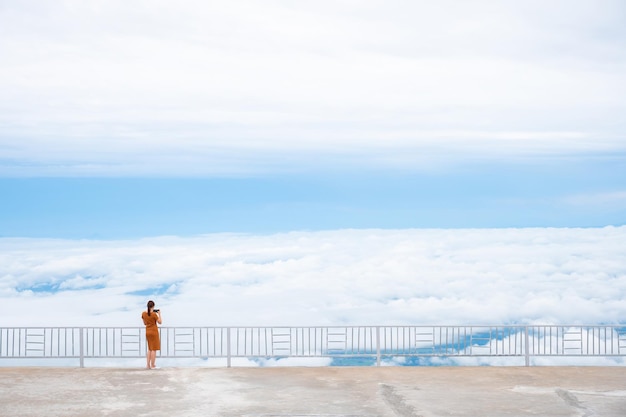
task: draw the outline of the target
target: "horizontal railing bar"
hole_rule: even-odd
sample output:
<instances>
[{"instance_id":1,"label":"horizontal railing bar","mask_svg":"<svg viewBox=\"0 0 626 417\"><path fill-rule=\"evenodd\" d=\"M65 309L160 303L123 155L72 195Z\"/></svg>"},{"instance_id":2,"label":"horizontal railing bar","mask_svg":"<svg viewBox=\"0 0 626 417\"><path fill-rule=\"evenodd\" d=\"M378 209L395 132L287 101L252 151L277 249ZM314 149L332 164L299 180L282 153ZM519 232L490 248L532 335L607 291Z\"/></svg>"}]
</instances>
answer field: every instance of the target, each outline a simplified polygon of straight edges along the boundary
<instances>
[{"instance_id":1,"label":"horizontal railing bar","mask_svg":"<svg viewBox=\"0 0 626 417\"><path fill-rule=\"evenodd\" d=\"M445 328L459 328L482 327L492 328L515 327L544 327L548 328L553 327L567 328L574 327L578 328L583 327L626 327L626 323L610 324L595 324L567 323L554 325L534 324L494 324L485 323L481 324L465 324L453 325L433 324L397 325L377 324L362 326L364 325L327 325L321 326L305 325L301 326L287 325L259 325L251 326L231 325L227 326L213 325L195 325L173 326L161 326L158 328L166 328L166 327L182 329L205 328L253 329L264 328L271 328L275 330L285 330L297 328L314 329L363 329L379 327L408 328L424 328L428 327ZM141 327L139 326L91 326L71 325L73 326L4 326L3 329L47 329L70 328L127 329L136 329Z\"/></svg>"}]
</instances>

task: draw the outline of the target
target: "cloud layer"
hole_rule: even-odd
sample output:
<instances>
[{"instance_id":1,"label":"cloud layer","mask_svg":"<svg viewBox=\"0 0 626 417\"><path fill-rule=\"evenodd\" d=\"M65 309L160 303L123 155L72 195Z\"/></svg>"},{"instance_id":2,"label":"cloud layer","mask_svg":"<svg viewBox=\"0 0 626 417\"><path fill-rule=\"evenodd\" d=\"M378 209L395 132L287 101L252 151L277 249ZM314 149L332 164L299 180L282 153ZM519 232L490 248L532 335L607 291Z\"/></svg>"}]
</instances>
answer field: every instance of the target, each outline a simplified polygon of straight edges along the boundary
<instances>
[{"instance_id":1,"label":"cloud layer","mask_svg":"<svg viewBox=\"0 0 626 417\"><path fill-rule=\"evenodd\" d=\"M148 298L154 299L164 312L165 326L214 326L229 325L260 326L440 324L500 324L519 323L590 324L623 322L626 316L626 227L595 229L548 229L343 230L262 235L217 234L190 238L167 237L126 241L0 239L0 298L2 326L54 326L87 325L141 326L139 316Z\"/></svg>"},{"instance_id":2,"label":"cloud layer","mask_svg":"<svg viewBox=\"0 0 626 417\"><path fill-rule=\"evenodd\" d=\"M227 175L317 169L322 156L327 164L427 170L465 158L526 158L530 156L623 152L626 148L621 115L626 112L624 6L618 1L526 2L522 3L464 2L320 2L305 4L239 1L226 2L83 2L45 3L3 2L0 12L0 175Z\"/></svg>"}]
</instances>

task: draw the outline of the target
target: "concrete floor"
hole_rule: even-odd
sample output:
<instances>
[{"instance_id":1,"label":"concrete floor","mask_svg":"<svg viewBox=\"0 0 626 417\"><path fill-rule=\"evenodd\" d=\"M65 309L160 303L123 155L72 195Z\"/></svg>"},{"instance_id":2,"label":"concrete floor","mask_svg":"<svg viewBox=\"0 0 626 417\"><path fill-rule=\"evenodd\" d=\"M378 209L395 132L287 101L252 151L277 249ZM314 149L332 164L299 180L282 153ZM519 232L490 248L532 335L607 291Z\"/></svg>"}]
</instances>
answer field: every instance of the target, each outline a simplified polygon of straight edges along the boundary
<instances>
[{"instance_id":1,"label":"concrete floor","mask_svg":"<svg viewBox=\"0 0 626 417\"><path fill-rule=\"evenodd\" d=\"M0 416L226 416L264 417L313 416L323 417L354 416L407 417L458 416L486 417L495 416L531 416L626 417L626 368L618 367L432 367L260 368L171 368L155 370L108 368L37 368L13 367L0 369Z\"/></svg>"}]
</instances>

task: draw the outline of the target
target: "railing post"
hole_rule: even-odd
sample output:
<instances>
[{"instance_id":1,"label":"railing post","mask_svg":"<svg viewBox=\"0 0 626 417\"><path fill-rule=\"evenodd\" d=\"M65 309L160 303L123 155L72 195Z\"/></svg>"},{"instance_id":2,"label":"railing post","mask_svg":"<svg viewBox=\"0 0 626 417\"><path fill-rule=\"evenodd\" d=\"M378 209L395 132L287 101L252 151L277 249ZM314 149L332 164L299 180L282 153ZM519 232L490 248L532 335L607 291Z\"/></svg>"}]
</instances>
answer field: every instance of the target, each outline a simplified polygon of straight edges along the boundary
<instances>
[{"instance_id":1,"label":"railing post","mask_svg":"<svg viewBox=\"0 0 626 417\"><path fill-rule=\"evenodd\" d=\"M376 326L376 346L377 358L376 362L377 366L380 366L381 359L380 342L380 326Z\"/></svg>"},{"instance_id":2,"label":"railing post","mask_svg":"<svg viewBox=\"0 0 626 417\"><path fill-rule=\"evenodd\" d=\"M525 366L528 367L530 366L530 356L529 337L529 330L528 326L525 326Z\"/></svg>"},{"instance_id":3,"label":"railing post","mask_svg":"<svg viewBox=\"0 0 626 417\"><path fill-rule=\"evenodd\" d=\"M79 360L80 368L84 368L84 330L81 326L79 329L80 334L79 335L79 352L80 356Z\"/></svg>"},{"instance_id":4,"label":"railing post","mask_svg":"<svg viewBox=\"0 0 626 417\"><path fill-rule=\"evenodd\" d=\"M231 366L231 335L230 328L231 327L227 328L227 367L230 368Z\"/></svg>"}]
</instances>

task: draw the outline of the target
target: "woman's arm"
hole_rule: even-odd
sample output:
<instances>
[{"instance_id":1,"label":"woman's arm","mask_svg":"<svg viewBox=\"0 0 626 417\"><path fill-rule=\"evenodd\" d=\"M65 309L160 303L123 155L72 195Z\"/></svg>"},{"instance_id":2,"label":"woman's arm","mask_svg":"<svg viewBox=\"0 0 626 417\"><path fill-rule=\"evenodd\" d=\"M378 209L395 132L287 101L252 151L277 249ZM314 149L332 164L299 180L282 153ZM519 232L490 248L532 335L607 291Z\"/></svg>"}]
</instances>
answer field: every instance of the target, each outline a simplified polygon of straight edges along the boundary
<instances>
[{"instance_id":1,"label":"woman's arm","mask_svg":"<svg viewBox=\"0 0 626 417\"><path fill-rule=\"evenodd\" d=\"M156 312L158 318L157 320L158 324L162 324L162 318L161 314L162 314L160 310L157 314Z\"/></svg>"}]
</instances>

